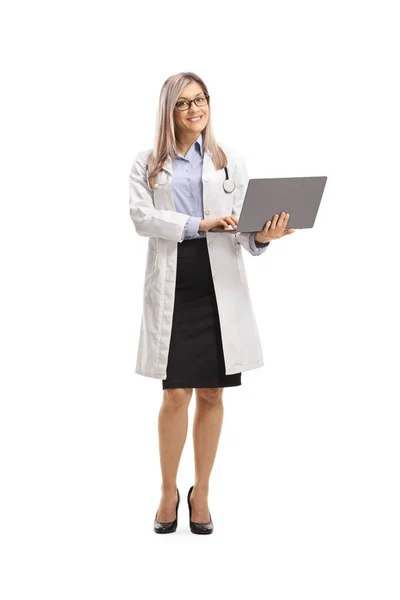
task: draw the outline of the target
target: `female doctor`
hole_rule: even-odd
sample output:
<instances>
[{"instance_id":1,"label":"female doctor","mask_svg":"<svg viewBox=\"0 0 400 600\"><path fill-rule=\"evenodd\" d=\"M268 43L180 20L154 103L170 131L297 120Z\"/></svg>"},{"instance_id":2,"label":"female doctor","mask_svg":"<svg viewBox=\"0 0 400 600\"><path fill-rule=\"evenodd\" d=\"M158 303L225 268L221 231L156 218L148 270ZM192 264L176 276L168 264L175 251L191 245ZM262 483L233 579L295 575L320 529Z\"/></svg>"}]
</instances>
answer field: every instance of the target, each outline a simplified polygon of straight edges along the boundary
<instances>
[{"instance_id":1,"label":"female doctor","mask_svg":"<svg viewBox=\"0 0 400 600\"><path fill-rule=\"evenodd\" d=\"M223 419L222 393L225 387L241 385L241 372L263 366L262 352L249 292L241 248L256 256L265 252L271 241L296 231L286 228L290 214L281 213L266 223L262 231L241 234L235 231L248 182L244 160L232 150L217 144L212 127L209 91L202 79L192 72L184 72L168 77L161 89L154 147L136 155L129 177L130 189L130 214L138 234L148 238L148 244L139 345L135 372L144 376L162 379L163 399L158 418L159 451L162 477L161 497L152 528L159 534L176 531L180 496L177 486L177 472L188 429L188 408L194 388L196 392L196 409L193 426L195 479L187 494L190 529L194 534L211 534L214 528L208 505L209 481L217 450ZM211 232L214 227L233 231L229 233Z\"/></svg>"}]
</instances>

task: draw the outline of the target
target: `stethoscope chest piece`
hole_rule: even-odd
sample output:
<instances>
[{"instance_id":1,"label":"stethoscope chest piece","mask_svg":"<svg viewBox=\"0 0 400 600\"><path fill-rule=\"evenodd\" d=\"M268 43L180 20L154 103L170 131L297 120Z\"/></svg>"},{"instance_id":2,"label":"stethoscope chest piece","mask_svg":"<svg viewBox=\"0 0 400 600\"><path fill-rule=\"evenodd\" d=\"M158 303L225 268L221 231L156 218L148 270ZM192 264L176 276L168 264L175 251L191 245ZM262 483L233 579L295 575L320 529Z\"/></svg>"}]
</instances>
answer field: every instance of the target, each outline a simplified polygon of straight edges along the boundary
<instances>
[{"instance_id":1,"label":"stethoscope chest piece","mask_svg":"<svg viewBox=\"0 0 400 600\"><path fill-rule=\"evenodd\" d=\"M226 178L223 183L223 187L224 191L228 193L232 193L235 189L235 185L233 181L229 179L229 177L227 167L225 167Z\"/></svg>"},{"instance_id":2,"label":"stethoscope chest piece","mask_svg":"<svg viewBox=\"0 0 400 600\"><path fill-rule=\"evenodd\" d=\"M233 181L228 179L224 181L223 186L224 190L228 193L232 193L235 189L235 185Z\"/></svg>"}]
</instances>

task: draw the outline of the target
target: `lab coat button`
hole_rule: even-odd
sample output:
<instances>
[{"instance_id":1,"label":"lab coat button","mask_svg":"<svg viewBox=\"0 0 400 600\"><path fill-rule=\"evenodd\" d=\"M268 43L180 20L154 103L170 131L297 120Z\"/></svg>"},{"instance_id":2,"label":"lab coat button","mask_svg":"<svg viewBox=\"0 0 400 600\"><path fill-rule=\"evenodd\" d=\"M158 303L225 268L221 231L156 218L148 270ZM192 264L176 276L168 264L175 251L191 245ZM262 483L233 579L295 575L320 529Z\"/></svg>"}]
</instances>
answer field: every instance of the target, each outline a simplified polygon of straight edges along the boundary
<instances>
[{"instance_id":1,"label":"lab coat button","mask_svg":"<svg viewBox=\"0 0 400 600\"><path fill-rule=\"evenodd\" d=\"M213 277L215 281L217 279L217 275L214 274Z\"/></svg>"},{"instance_id":2,"label":"lab coat button","mask_svg":"<svg viewBox=\"0 0 400 600\"><path fill-rule=\"evenodd\" d=\"M205 215L206 213L207 215L210 214L211 210L210 212L210 209L206 209L205 211Z\"/></svg>"},{"instance_id":3,"label":"lab coat button","mask_svg":"<svg viewBox=\"0 0 400 600\"><path fill-rule=\"evenodd\" d=\"M210 248L214 247L213 246L213 242L210 242L209 245Z\"/></svg>"}]
</instances>

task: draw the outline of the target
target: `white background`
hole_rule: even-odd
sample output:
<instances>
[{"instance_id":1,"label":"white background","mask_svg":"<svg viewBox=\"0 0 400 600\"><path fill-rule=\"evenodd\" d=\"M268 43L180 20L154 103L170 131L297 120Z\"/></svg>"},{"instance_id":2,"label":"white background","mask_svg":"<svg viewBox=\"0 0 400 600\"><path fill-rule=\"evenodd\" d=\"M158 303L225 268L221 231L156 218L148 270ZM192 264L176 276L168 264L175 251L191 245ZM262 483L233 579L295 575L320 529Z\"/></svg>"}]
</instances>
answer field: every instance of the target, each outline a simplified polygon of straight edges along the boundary
<instances>
[{"instance_id":1,"label":"white background","mask_svg":"<svg viewBox=\"0 0 400 600\"><path fill-rule=\"evenodd\" d=\"M398 282L399 156L398 31L393 2L247 2L235 7L229 2L140 3L128 2L44 2L3 4L1 19L2 92L1 263L1 491L0 502L1 593L3 600L26 599L214 599L233 596L276 600L399 599L399 351ZM224 424L210 484L209 506L216 529L211 537L190 534L186 496L193 479L192 422L195 398L191 403L188 435L178 474L181 501L177 534L160 536L151 529L160 498L157 419L162 397L161 381L134 375L139 332L147 239L137 236L128 209L128 175L136 153L153 145L158 97L164 80L180 71L196 71L209 86L216 138L243 152L250 177L328 175L328 180L315 227L273 242L260 258L244 254L252 299L263 346L265 367L242 374L242 386L224 390Z\"/></svg>"}]
</instances>

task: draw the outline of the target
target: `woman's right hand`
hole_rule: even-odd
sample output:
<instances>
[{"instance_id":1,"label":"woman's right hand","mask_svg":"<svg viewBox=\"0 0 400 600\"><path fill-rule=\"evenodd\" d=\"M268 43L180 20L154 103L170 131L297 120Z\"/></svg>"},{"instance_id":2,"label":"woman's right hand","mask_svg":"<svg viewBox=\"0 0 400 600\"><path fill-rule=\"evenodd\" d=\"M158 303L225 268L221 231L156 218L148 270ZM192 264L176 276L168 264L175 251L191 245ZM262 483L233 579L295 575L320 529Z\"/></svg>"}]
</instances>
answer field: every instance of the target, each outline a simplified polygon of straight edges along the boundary
<instances>
[{"instance_id":1,"label":"woman's right hand","mask_svg":"<svg viewBox=\"0 0 400 600\"><path fill-rule=\"evenodd\" d=\"M208 231L213 228L222 229L227 229L229 225L235 228L237 227L238 219L235 215L226 216L214 219L204 219L200 220L199 227L199 231Z\"/></svg>"}]
</instances>

